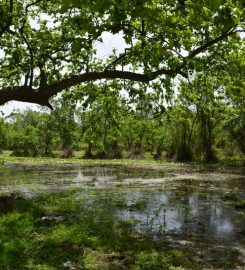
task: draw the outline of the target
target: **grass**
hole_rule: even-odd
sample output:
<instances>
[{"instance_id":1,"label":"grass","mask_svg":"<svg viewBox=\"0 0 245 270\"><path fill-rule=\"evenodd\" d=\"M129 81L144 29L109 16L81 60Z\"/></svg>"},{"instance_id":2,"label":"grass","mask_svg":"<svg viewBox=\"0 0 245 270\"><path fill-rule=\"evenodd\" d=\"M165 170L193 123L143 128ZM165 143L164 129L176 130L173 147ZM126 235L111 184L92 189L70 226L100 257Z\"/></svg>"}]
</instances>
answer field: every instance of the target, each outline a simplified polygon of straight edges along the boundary
<instances>
[{"instance_id":1,"label":"grass","mask_svg":"<svg viewBox=\"0 0 245 270\"><path fill-rule=\"evenodd\" d=\"M155 240L145 233L137 233L134 229L134 220L116 220L117 209L128 206L122 202L118 207L116 195L113 199L105 191L85 190L73 190L44 195L30 199L24 199L13 195L9 208L0 213L0 270L12 270L38 269L42 270L67 269L100 270L196 270L206 269L204 265L196 260L197 256L194 250L188 248L180 249L174 248L165 240ZM238 254L228 249L226 256L216 261L216 266L222 269L230 269L236 265ZM144 202L140 200L137 203L139 208Z\"/></svg>"},{"instance_id":2,"label":"grass","mask_svg":"<svg viewBox=\"0 0 245 270\"><path fill-rule=\"evenodd\" d=\"M144 159L91 159L84 159L80 158L79 152L75 152L74 158L67 159L47 157L15 157L11 156L11 151L3 151L2 155L0 155L0 163L7 162L22 162L43 163L83 163L104 164L145 164L160 165L169 164L168 162L164 161L157 161L150 158ZM174 164L182 164L180 163L171 163L171 165Z\"/></svg>"},{"instance_id":3,"label":"grass","mask_svg":"<svg viewBox=\"0 0 245 270\"><path fill-rule=\"evenodd\" d=\"M136 270L159 269L173 270L192 269L202 269L201 266L192 259L193 255L172 249L168 249L167 243L160 243L151 239L146 235L136 233L133 228L134 223L130 221L115 222L114 217L116 207L113 203L108 207L108 202L102 197L95 196L97 202L89 207L86 204L87 197L80 196L78 191L67 191L49 195L45 195L32 199L15 198L10 208L4 213L0 214L0 269L4 270L21 269L83 269L87 270L128 269ZM91 197L96 194L90 194Z\"/></svg>"},{"instance_id":4,"label":"grass","mask_svg":"<svg viewBox=\"0 0 245 270\"><path fill-rule=\"evenodd\" d=\"M177 249L170 246L167 242L154 240L146 234L137 233L134 229L135 224L133 220L115 222L116 210L127 208L140 211L145 209L147 202L145 198L138 199L132 205L128 205L125 201L118 197L112 198L102 191L93 191L89 190L73 190L44 195L30 199L24 199L17 196L12 196L6 199L0 197L0 270L16 270L35 269L39 270L68 269L101 270L145 270L149 269L156 270L195 270L204 269L203 265L197 261L194 251ZM11 157L9 152L3 152L0 162L62 163L133 164L169 165L169 163L154 161L150 159L138 160L125 159L115 160L85 160L77 158L72 159ZM227 251L227 256L217 261L217 267L228 270L236 264L237 254L232 251ZM225 200L234 200L237 198L227 196ZM178 167L181 164L170 164Z\"/></svg>"},{"instance_id":5,"label":"grass","mask_svg":"<svg viewBox=\"0 0 245 270\"><path fill-rule=\"evenodd\" d=\"M4 150L0 156L0 164L6 162L17 162L40 163L76 163L80 164L82 163L89 164L93 163L94 164L128 164L151 165L165 165L178 166L187 164L202 165L203 163L198 161L190 163L176 162L170 162L166 160L154 160L149 152L145 153L145 158L141 159L121 158L123 159L82 159L83 151L74 151L74 158L64 159L60 158L61 151L54 151L56 158L48 157L17 157L11 156L12 151ZM229 159L220 158L217 165L222 167L226 166L231 167L235 166L242 167L244 166L244 156L239 156Z\"/></svg>"}]
</instances>

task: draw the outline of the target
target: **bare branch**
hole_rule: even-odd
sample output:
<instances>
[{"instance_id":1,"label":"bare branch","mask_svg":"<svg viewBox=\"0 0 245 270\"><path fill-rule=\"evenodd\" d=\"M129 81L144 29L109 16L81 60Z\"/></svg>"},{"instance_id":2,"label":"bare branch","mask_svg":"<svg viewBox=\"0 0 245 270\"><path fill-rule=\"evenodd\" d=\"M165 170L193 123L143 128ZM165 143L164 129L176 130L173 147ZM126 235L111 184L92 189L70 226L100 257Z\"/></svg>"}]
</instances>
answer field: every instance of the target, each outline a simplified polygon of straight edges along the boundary
<instances>
[{"instance_id":1,"label":"bare branch","mask_svg":"<svg viewBox=\"0 0 245 270\"><path fill-rule=\"evenodd\" d=\"M189 59L191 59L193 58L199 54L205 51L210 47L215 44L234 34L237 32L233 30L236 28L231 28L225 31L219 36L213 39L208 41L199 47L189 53L189 55L185 58Z\"/></svg>"},{"instance_id":2,"label":"bare branch","mask_svg":"<svg viewBox=\"0 0 245 270\"><path fill-rule=\"evenodd\" d=\"M51 85L45 84L41 84L38 89L34 89L31 87L25 86L5 87L0 90L0 105L2 105L9 101L13 100L34 103L40 104L41 105L50 107L49 98L55 95L63 90L70 88L70 87L78 85L84 82L93 81L103 79L126 79L140 82L147 83L152 79L148 75L130 72L124 71L119 71L115 70L113 71L107 70L109 71L97 72L90 72L79 75L75 75L70 77L71 78L61 80L61 81Z\"/></svg>"},{"instance_id":3,"label":"bare branch","mask_svg":"<svg viewBox=\"0 0 245 270\"><path fill-rule=\"evenodd\" d=\"M29 51L30 55L30 62L31 60L30 67L30 79L29 86L32 87L33 80L34 76L34 53L29 41L28 40L23 31L23 29L19 29L19 31L21 35L21 36L25 42Z\"/></svg>"},{"instance_id":4,"label":"bare branch","mask_svg":"<svg viewBox=\"0 0 245 270\"><path fill-rule=\"evenodd\" d=\"M28 13L28 9L33 6L41 2L43 0L38 0L34 2L27 5L26 4L25 10L26 15Z\"/></svg>"}]
</instances>

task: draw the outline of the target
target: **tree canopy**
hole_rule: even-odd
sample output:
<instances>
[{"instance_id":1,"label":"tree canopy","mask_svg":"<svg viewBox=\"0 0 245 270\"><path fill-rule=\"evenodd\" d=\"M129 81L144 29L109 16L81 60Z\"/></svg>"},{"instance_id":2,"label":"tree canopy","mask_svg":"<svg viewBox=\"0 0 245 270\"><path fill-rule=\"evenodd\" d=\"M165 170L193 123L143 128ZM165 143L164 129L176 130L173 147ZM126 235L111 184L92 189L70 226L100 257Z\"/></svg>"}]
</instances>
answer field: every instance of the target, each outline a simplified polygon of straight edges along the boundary
<instances>
[{"instance_id":1,"label":"tree canopy","mask_svg":"<svg viewBox=\"0 0 245 270\"><path fill-rule=\"evenodd\" d=\"M0 106L11 100L30 102L51 107L48 99L62 91L85 82L106 79L120 79L146 83L159 79L163 85L170 78L179 75L186 78L191 70L201 69L206 65L216 65L215 60L217 54L229 55L232 44L238 44L243 42L241 33L244 29L244 2L237 0L107 0L102 1L96 0L0 0ZM115 51L108 58L103 60L96 58L95 43L101 40L101 35L105 32L122 35L127 45L124 53L119 54Z\"/></svg>"}]
</instances>

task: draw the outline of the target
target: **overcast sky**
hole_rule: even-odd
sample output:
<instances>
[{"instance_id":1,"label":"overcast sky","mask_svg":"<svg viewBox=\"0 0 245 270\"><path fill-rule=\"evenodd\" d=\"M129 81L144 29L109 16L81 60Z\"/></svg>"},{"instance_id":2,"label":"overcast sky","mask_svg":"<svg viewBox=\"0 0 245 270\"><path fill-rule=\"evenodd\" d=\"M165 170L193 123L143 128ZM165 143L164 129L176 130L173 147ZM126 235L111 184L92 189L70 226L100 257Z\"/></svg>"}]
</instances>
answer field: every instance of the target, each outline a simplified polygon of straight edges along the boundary
<instances>
[{"instance_id":1,"label":"overcast sky","mask_svg":"<svg viewBox=\"0 0 245 270\"><path fill-rule=\"evenodd\" d=\"M108 57L113 50L114 49L116 49L118 53L123 53L126 47L126 44L123 38L123 37L118 34L114 35L110 33L107 32L102 34L102 38L103 42L96 42L95 45L96 50L97 48L97 52L96 56L99 58L104 59ZM0 106L0 112L4 113L5 116L9 114L15 110L23 110L27 108L30 108L34 110L38 110L39 106L31 103L19 102L15 101L11 101L4 105L5 106Z\"/></svg>"}]
</instances>

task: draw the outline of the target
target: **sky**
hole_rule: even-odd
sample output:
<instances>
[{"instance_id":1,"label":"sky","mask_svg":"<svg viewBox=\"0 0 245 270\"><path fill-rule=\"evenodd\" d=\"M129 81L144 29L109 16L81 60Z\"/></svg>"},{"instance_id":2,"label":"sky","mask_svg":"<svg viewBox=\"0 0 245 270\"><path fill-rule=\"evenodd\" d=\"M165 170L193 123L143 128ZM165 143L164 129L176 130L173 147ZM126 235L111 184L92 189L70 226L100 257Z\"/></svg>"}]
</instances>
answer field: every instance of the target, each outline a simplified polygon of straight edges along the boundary
<instances>
[{"instance_id":1,"label":"sky","mask_svg":"<svg viewBox=\"0 0 245 270\"><path fill-rule=\"evenodd\" d=\"M127 46L123 37L118 34L114 35L108 32L103 32L102 37L103 42L96 42L95 45L94 45L97 51L96 56L99 58L104 59L108 57L113 50L114 49L116 49L118 54L124 52L124 51ZM23 102L11 101L6 104L2 106L0 106L0 117L3 113L5 117L6 116L16 110L24 110L28 108L32 109L33 110L39 110L40 106L35 104Z\"/></svg>"}]
</instances>

